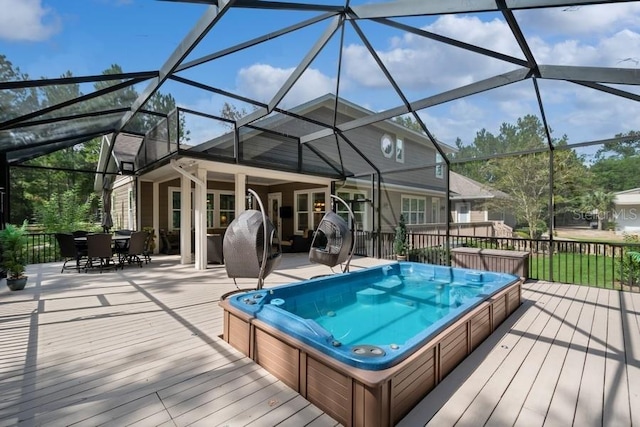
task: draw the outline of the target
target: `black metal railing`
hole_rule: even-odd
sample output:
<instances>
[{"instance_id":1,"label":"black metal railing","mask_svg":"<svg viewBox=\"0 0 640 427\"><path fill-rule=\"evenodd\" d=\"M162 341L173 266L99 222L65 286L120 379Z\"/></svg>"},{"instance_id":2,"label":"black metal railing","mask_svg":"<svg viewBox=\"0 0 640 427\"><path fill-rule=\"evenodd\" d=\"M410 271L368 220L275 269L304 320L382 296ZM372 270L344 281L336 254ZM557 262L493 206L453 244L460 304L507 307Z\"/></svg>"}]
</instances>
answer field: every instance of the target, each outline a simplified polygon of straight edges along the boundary
<instances>
[{"instance_id":1,"label":"black metal railing","mask_svg":"<svg viewBox=\"0 0 640 427\"><path fill-rule=\"evenodd\" d=\"M450 247L471 247L508 250L525 251L530 254L529 267L529 278L615 289L640 291L640 264L628 255L628 251L640 251L640 244L579 241L553 241L536 239L465 236L450 236ZM442 234L408 233L408 240L410 249L408 255L410 261L444 265L450 265L450 260L446 252L446 237ZM395 237L394 233L357 232L355 242L355 255L394 259L393 242ZM29 264L62 261L54 233L28 233L27 260Z\"/></svg>"},{"instance_id":2,"label":"black metal railing","mask_svg":"<svg viewBox=\"0 0 640 427\"><path fill-rule=\"evenodd\" d=\"M59 246L54 233L27 233L27 264L33 264L59 261L63 260L60 254Z\"/></svg>"},{"instance_id":3,"label":"black metal railing","mask_svg":"<svg viewBox=\"0 0 640 427\"><path fill-rule=\"evenodd\" d=\"M529 268L529 278L615 289L640 291L640 263L635 262L628 254L629 251L640 251L640 244L580 241L553 241L537 239L484 237L474 236L449 236L450 248L461 247L471 247L520 251L524 251L530 253ZM450 260L446 252L446 236L439 234L415 233L411 232L407 234L410 250L407 258L411 261L445 265L450 265ZM368 232L361 232L356 239L356 255L371 256L387 259L394 259L393 245L394 233L382 233L378 235ZM380 251L375 250L380 243Z\"/></svg>"}]
</instances>

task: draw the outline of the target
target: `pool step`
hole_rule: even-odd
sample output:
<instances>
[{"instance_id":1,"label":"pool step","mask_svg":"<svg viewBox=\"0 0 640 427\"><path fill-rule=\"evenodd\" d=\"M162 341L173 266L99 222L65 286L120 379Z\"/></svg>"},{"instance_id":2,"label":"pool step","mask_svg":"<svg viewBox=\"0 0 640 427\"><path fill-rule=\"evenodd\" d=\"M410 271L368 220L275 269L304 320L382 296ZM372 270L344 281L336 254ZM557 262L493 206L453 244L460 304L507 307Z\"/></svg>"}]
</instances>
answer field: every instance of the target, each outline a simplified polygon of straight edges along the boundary
<instances>
[{"instance_id":1,"label":"pool step","mask_svg":"<svg viewBox=\"0 0 640 427\"><path fill-rule=\"evenodd\" d=\"M403 283L399 276L389 276L375 283L374 286L383 290L384 291L393 291L398 289L402 287Z\"/></svg>"},{"instance_id":2,"label":"pool step","mask_svg":"<svg viewBox=\"0 0 640 427\"><path fill-rule=\"evenodd\" d=\"M389 295L386 291L372 288L366 288L361 290L356 293L357 301L363 304L377 304L385 302L389 300Z\"/></svg>"}]
</instances>

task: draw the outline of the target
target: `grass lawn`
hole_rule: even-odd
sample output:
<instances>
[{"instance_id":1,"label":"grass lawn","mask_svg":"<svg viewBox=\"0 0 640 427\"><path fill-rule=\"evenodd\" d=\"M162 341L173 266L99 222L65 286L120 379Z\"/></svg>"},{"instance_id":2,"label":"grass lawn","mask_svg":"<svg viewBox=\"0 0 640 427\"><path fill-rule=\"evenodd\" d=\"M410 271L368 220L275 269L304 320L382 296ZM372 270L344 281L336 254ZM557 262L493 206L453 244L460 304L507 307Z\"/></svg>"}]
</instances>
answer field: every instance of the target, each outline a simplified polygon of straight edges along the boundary
<instances>
[{"instance_id":1,"label":"grass lawn","mask_svg":"<svg viewBox=\"0 0 640 427\"><path fill-rule=\"evenodd\" d=\"M619 266L616 266L612 257L600 255L599 256L583 254L565 253L559 253L554 255L553 260L553 280L559 282L582 284L586 284L600 287L613 288L613 279L619 279ZM550 280L549 273L549 256L544 256L540 255L531 257L530 264L531 279Z\"/></svg>"}]
</instances>

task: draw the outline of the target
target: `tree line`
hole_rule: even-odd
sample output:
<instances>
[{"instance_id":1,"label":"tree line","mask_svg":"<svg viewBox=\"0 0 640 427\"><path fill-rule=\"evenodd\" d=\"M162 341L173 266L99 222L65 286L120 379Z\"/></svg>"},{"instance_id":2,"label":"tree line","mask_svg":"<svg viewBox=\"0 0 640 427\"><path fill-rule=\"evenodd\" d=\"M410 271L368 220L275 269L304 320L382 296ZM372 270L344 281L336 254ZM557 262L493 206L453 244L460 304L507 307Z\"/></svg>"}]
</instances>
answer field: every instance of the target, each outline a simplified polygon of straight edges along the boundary
<instances>
[{"instance_id":1,"label":"tree line","mask_svg":"<svg viewBox=\"0 0 640 427\"><path fill-rule=\"evenodd\" d=\"M49 223L57 218L50 213L59 211L58 224L50 226L58 229L72 226L68 222L79 221L79 211L87 222L96 221L100 202L93 190L95 173L71 171L96 171L100 150L100 138L93 139L28 160L18 167L12 167L10 195L11 213L10 222L19 223L25 218L32 222ZM45 141L50 138L72 137L91 130L92 125L103 127L121 116L122 112L108 112L122 108L129 108L140 94L132 84L121 88L84 101L44 113L35 120L62 118L87 113L106 112L102 115L80 119L60 120L53 125L33 123L31 119L14 127L7 133L12 139L11 144ZM0 123L19 118L30 113L44 110L85 95L80 83L72 83L4 90L0 92ZM166 114L176 108L176 102L172 95L157 92L143 105L142 110ZM142 134L161 120L161 116L140 112L134 116L123 130ZM0 55L0 81L20 81L33 80L28 74L24 73L4 55ZM98 91L125 83L126 79L95 81L88 92ZM122 68L117 63L102 72L103 75L123 74ZM64 78L74 77L68 70L59 77ZM81 209L74 208L81 205L88 205Z\"/></svg>"}]
</instances>

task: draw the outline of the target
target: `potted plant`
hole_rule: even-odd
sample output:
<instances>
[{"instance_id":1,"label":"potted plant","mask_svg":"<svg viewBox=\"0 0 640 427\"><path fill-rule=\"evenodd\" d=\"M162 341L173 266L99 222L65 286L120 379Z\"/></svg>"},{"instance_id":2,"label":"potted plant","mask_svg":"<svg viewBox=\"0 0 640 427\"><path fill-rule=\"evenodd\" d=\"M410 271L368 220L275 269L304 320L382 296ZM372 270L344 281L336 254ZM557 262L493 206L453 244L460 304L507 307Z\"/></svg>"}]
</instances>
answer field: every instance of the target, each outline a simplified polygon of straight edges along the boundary
<instances>
[{"instance_id":1,"label":"potted plant","mask_svg":"<svg viewBox=\"0 0 640 427\"><path fill-rule=\"evenodd\" d=\"M27 240L26 236L27 230L26 231L27 222L25 221L22 226L16 226L11 224L7 224L4 230L0 230L0 246L2 249L2 257L1 264L7 275L7 285L12 291L24 289L27 281L27 276L25 275L26 253L26 248Z\"/></svg>"},{"instance_id":2,"label":"potted plant","mask_svg":"<svg viewBox=\"0 0 640 427\"><path fill-rule=\"evenodd\" d=\"M407 258L408 245L407 240L407 232L405 223L403 215L400 215L398 224L395 230L394 245L394 251L396 255L397 260L402 261L406 260Z\"/></svg>"}]
</instances>

